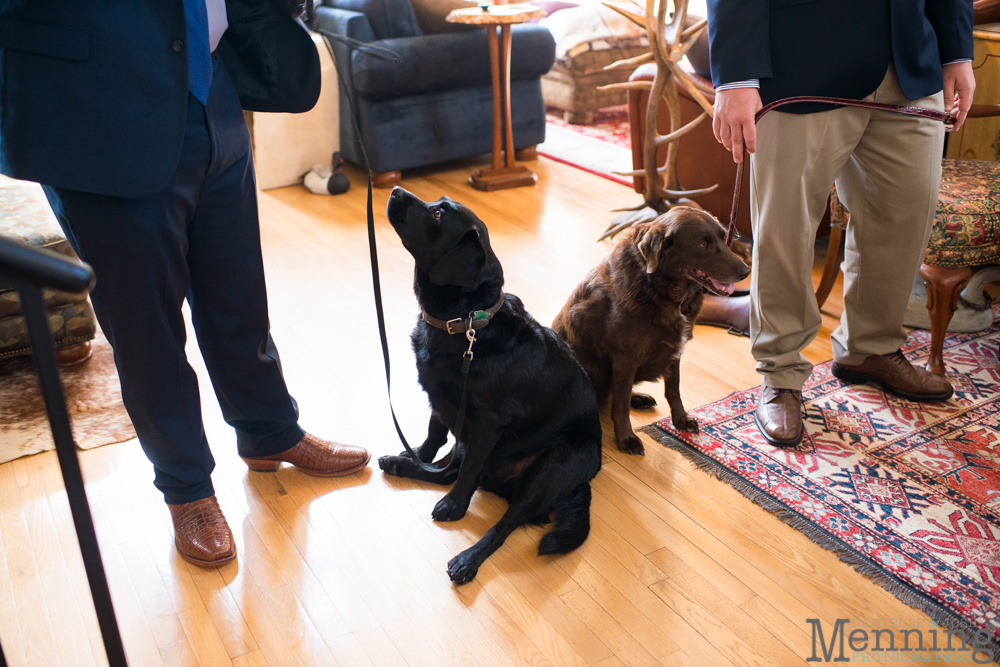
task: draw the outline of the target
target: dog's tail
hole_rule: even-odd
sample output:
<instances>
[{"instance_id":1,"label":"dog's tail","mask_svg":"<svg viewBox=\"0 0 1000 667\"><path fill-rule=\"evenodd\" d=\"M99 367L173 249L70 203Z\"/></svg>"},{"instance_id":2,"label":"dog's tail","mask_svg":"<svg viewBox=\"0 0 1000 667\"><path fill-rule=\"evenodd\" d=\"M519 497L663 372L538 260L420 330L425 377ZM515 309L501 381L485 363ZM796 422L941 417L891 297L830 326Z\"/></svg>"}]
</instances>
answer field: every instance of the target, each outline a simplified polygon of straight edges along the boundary
<instances>
[{"instance_id":1,"label":"dog's tail","mask_svg":"<svg viewBox=\"0 0 1000 667\"><path fill-rule=\"evenodd\" d=\"M589 535L590 527L591 488L589 482L584 482L578 486L566 497L556 502L553 508L556 512L555 525L553 529L541 538L537 555L564 553L572 551L582 545Z\"/></svg>"}]
</instances>

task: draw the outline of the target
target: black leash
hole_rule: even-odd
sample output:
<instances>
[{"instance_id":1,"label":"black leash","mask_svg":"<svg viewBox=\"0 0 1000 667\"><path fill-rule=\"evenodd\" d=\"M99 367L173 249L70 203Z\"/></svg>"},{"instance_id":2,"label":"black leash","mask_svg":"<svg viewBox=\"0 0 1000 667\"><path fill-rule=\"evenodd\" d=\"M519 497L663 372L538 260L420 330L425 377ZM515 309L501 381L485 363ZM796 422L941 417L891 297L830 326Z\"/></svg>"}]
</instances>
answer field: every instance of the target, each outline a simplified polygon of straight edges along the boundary
<instances>
[{"instance_id":1,"label":"black leash","mask_svg":"<svg viewBox=\"0 0 1000 667\"><path fill-rule=\"evenodd\" d=\"M32 358L36 368L60 468L105 650L109 667L127 667L127 661L102 560L67 410L60 369L52 339L47 312L42 295L42 288L46 287L75 293L89 291L93 283L93 273L89 266L0 239L0 286L13 288L19 291L31 343ZM0 664L7 664L0 648Z\"/></svg>"},{"instance_id":2,"label":"black leash","mask_svg":"<svg viewBox=\"0 0 1000 667\"><path fill-rule=\"evenodd\" d=\"M427 472L437 473L451 466L456 455L458 440L464 426L467 407L467 385L469 371L473 357L472 347L475 341L475 331L471 324L476 311L470 314L467 335L469 347L463 355L462 368L462 392L454 431L455 445L447 457L436 466L423 462L410 445L402 431L392 404L390 361L380 283L373 208L372 172L361 134L356 105L347 87L331 43L331 39L378 59L396 64L402 62L397 54L390 50L326 31L315 24L310 5L308 19L309 28L322 35L335 67L342 90L351 110L352 126L360 148L367 174L367 222L370 257L376 312L384 364L390 411L396 432L407 453L416 465Z\"/></svg>"}]
</instances>

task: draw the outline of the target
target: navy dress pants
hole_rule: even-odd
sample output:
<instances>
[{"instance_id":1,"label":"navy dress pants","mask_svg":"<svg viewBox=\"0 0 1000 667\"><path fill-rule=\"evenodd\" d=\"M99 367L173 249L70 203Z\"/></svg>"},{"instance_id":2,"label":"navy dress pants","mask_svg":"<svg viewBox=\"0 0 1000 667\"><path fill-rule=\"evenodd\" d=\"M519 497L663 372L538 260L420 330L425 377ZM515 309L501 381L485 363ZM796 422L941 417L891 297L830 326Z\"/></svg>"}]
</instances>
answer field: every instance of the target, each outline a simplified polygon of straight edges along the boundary
<instances>
[{"instance_id":1,"label":"navy dress pants","mask_svg":"<svg viewBox=\"0 0 1000 667\"><path fill-rule=\"evenodd\" d=\"M186 333L181 304L188 299L197 340L226 421L236 430L238 453L244 456L266 456L290 449L305 435L297 423L297 405L286 389L275 344L270 336L251 145L237 94L220 61L215 60L213 85L206 106L189 95L184 143L177 169L164 190L141 198L129 199L49 187L43 188L66 235L79 256L93 267L97 280L91 298L101 327L114 349L125 404L144 451L155 468L154 483L170 505L190 502L214 495L211 477L215 464L203 427L197 378L185 355Z\"/></svg>"}]
</instances>

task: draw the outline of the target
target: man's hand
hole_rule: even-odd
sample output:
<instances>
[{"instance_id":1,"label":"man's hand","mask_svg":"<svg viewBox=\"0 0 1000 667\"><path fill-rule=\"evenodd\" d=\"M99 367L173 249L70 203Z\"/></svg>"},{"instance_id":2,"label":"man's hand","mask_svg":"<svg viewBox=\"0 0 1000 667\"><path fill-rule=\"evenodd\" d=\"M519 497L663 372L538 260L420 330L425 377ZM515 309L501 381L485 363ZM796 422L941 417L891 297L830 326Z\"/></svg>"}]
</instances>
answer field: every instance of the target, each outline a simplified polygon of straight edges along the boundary
<instances>
[{"instance_id":1,"label":"man's hand","mask_svg":"<svg viewBox=\"0 0 1000 667\"><path fill-rule=\"evenodd\" d=\"M715 137L733 154L734 162L739 163L744 160L744 149L751 154L756 151L756 130L754 119L756 112L762 108L759 92L756 88L734 88L720 91L716 94L713 130Z\"/></svg>"},{"instance_id":2,"label":"man's hand","mask_svg":"<svg viewBox=\"0 0 1000 667\"><path fill-rule=\"evenodd\" d=\"M943 70L944 104L945 110L950 112L957 119L953 129L958 130L963 124L971 106L976 85L971 62L963 62L944 65Z\"/></svg>"}]
</instances>

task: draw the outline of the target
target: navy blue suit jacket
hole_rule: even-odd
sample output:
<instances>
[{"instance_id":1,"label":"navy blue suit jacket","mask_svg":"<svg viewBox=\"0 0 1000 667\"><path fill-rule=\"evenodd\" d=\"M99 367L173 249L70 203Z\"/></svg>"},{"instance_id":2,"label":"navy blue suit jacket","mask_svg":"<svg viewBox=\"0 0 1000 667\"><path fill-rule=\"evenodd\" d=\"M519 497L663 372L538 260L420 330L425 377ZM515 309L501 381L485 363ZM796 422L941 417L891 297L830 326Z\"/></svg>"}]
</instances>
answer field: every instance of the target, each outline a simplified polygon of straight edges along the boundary
<instances>
[{"instance_id":1,"label":"navy blue suit jacket","mask_svg":"<svg viewBox=\"0 0 1000 667\"><path fill-rule=\"evenodd\" d=\"M814 95L860 99L872 93L882 81L891 61L894 65L903 93L912 101L942 91L942 64L973 56L972 19L972 0L708 0L710 52L713 85L759 78L763 104L791 96ZM817 110L814 106L796 111Z\"/></svg>"},{"instance_id":2,"label":"navy blue suit jacket","mask_svg":"<svg viewBox=\"0 0 1000 667\"><path fill-rule=\"evenodd\" d=\"M0 0L0 173L61 188L125 197L141 197L165 188L178 163L183 140L188 97L186 35L183 0ZM318 55L308 32L273 0L227 0L229 26L218 48L246 110L302 112L312 107L319 95L320 75Z\"/></svg>"}]
</instances>

